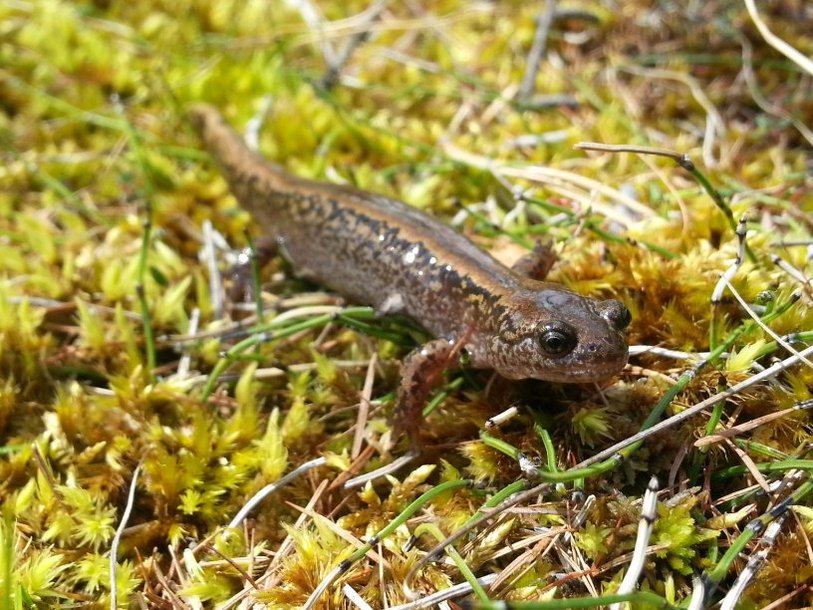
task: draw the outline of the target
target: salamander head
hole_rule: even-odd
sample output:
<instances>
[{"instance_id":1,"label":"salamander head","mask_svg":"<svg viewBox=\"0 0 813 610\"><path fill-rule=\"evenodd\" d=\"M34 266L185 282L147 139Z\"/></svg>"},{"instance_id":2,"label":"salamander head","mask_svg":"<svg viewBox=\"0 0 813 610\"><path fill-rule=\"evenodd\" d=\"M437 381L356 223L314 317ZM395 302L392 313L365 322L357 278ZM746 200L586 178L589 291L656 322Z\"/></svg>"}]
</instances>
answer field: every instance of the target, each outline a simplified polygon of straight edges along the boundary
<instances>
[{"instance_id":1,"label":"salamander head","mask_svg":"<svg viewBox=\"0 0 813 610\"><path fill-rule=\"evenodd\" d=\"M497 334L491 338L488 358L492 367L504 377L515 379L529 378L568 383L594 382L609 377L621 371L627 362L628 348L623 332L631 320L628 309L617 300L600 301L584 297L549 284L540 284L540 289L519 291L507 299Z\"/></svg>"}]
</instances>

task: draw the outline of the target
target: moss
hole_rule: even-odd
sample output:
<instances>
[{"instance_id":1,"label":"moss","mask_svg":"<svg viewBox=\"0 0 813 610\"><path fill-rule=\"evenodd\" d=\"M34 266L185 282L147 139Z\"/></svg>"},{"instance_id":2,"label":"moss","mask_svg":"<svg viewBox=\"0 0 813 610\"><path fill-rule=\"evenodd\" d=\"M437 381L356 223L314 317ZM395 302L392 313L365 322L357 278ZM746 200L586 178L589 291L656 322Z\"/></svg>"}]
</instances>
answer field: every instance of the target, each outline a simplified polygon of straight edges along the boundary
<instances>
[{"instance_id":1,"label":"moss","mask_svg":"<svg viewBox=\"0 0 813 610\"><path fill-rule=\"evenodd\" d=\"M422 522L433 522L445 536L458 530L495 494L523 475L516 461L476 440L477 428L498 411L516 405L518 414L489 433L527 458L552 458L560 471L634 433L677 379L697 362L654 352L633 356L623 376L598 387L507 383L472 371L448 376L444 401L422 425L427 450L418 462L352 491L342 482L404 454L405 446L387 447L399 361L423 336L405 321L351 317L322 319L310 307L336 303L334 297L293 277L278 261L263 276L265 321L282 320L267 342L227 355L251 330L253 306L221 315L202 246L203 223L214 227L217 263L227 272L226 245L237 249L263 233L235 203L183 117L188 102L209 100L241 129L271 100L259 134L262 153L302 176L352 184L399 198L439 216L501 256L547 239L559 257L550 278L584 294L622 300L633 314L629 343L700 353L747 324L724 358L701 371L677 394L667 413L679 412L788 355L727 290L713 307L710 296L738 253L737 236L709 194L668 158L576 151L576 141L654 145L685 152L720 191L736 220L746 215L750 252L730 279L733 287L758 314L791 303L769 326L775 334L808 333L813 326L808 260L813 202L806 135L793 125L811 114L809 84L798 67L766 45L739 3L715 1L690 8L632 1L613 13L581 3L567 5L596 15L555 21L534 93L572 95L579 104L549 108L516 96L535 31L532 3L390 3L355 50L334 89L319 86L327 64L356 31L370 2L312 3L330 22L317 29L286 2L41 1L0 4L0 236L0 607L25 608L71 603L109 605L108 553L136 464L143 465L131 519L119 549L117 584L120 605L219 605L245 589L268 607L301 607L321 578L434 484L469 476L481 487L440 495L349 568L343 579L374 607L406 601L400 584L436 540L409 537ZM694 447L694 439L780 411L811 397L812 369L799 365L728 398L714 422L705 414L651 438L622 464L583 479L580 487L598 500L573 533L599 591L615 591L636 535L642 487L651 474L676 484L663 492L641 589L684 601L691 571L712 569L749 519L773 506L749 491L755 480L740 465L807 457L809 410L798 410L706 447ZM510 569L494 596L518 601L584 595L563 555L545 551L548 528L570 524L578 510L562 485L525 501L510 514L458 541L457 550L478 575ZM808 574L795 568L807 554L804 537L787 527L741 604L759 607L795 590ZM240 531L220 531L252 494L319 455L329 463L297 478L261 503ZM807 56L811 51L801 7L759 7L770 27ZM456 570L442 561L422 568L410 584L423 594L461 581ZM378 355L361 453L352 452L358 405L371 355ZM334 585L320 602L324 608L343 606L342 589ZM540 168L568 172L555 179L533 179ZM726 127L705 140L714 112ZM810 499L801 497L795 507L806 520ZM742 565L728 569L724 590ZM788 471L763 474L772 484ZM143 331L148 314L154 338Z\"/></svg>"}]
</instances>

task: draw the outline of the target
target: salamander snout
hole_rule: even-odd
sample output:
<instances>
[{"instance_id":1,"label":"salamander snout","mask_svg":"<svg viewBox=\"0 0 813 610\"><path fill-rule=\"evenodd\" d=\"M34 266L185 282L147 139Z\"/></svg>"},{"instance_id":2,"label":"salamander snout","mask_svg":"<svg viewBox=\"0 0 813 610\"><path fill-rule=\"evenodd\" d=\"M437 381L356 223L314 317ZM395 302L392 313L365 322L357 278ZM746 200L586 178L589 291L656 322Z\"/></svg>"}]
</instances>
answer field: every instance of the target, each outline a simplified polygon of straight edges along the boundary
<instances>
[{"instance_id":1,"label":"salamander snout","mask_svg":"<svg viewBox=\"0 0 813 610\"><path fill-rule=\"evenodd\" d=\"M624 330L631 323L631 315L628 309L619 301L612 299L602 301L597 304L597 312L602 318L606 320L611 327L618 331Z\"/></svg>"}]
</instances>

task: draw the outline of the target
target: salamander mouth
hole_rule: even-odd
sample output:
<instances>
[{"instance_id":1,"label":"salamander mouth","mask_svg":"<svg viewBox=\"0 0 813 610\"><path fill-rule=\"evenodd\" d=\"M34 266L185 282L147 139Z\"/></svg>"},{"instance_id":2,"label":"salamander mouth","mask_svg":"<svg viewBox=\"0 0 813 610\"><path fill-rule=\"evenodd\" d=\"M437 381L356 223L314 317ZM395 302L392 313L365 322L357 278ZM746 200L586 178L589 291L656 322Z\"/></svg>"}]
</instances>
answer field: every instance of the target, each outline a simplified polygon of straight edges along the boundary
<instances>
[{"instance_id":1,"label":"salamander mouth","mask_svg":"<svg viewBox=\"0 0 813 610\"><path fill-rule=\"evenodd\" d=\"M573 368L558 375L545 378L549 381L553 381L563 383L588 383L601 381L614 376L622 371L627 363L625 359L613 362L591 363L586 363Z\"/></svg>"},{"instance_id":2,"label":"salamander mouth","mask_svg":"<svg viewBox=\"0 0 813 610\"><path fill-rule=\"evenodd\" d=\"M613 354L607 354L603 357L598 359L586 359L580 363L577 358L569 366L556 370L552 370L550 376L545 376L546 380L564 383L587 383L600 381L616 375L622 371L626 365L628 358L628 351L625 344L623 351Z\"/></svg>"},{"instance_id":3,"label":"salamander mouth","mask_svg":"<svg viewBox=\"0 0 813 610\"><path fill-rule=\"evenodd\" d=\"M619 336L618 343L607 345L609 341L598 349L594 346L581 346L567 356L557 359L540 359L530 356L523 361L502 361L499 366L494 366L498 374L507 379L534 379L559 383L587 383L601 381L616 375L624 369L628 359L628 346ZM487 368L491 363L484 363Z\"/></svg>"},{"instance_id":4,"label":"salamander mouth","mask_svg":"<svg viewBox=\"0 0 813 610\"><path fill-rule=\"evenodd\" d=\"M523 370L514 368L496 371L502 376L509 379L535 379L557 383L588 383L601 381L613 377L623 370L627 361L626 349L624 352L598 360L577 361L568 363L560 361L556 367L542 367L537 370Z\"/></svg>"},{"instance_id":5,"label":"salamander mouth","mask_svg":"<svg viewBox=\"0 0 813 610\"><path fill-rule=\"evenodd\" d=\"M592 345L582 346L564 359L554 362L554 366L545 367L528 375L528 377L559 383L587 383L601 381L616 375L624 369L628 359L628 348L625 342L619 338L618 344L610 346L606 345L600 346Z\"/></svg>"}]
</instances>

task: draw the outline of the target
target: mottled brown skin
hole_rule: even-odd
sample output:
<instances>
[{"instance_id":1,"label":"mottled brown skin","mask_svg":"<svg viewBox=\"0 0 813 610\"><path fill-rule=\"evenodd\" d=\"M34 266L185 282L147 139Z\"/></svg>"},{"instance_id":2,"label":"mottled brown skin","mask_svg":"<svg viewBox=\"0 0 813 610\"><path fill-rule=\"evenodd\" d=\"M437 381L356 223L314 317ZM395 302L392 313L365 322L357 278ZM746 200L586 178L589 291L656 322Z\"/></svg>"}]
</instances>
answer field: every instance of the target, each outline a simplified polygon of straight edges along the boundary
<instances>
[{"instance_id":1,"label":"mottled brown skin","mask_svg":"<svg viewBox=\"0 0 813 610\"><path fill-rule=\"evenodd\" d=\"M594 382L616 374L626 365L628 349L622 332L630 321L629 311L617 300L600 301L580 296L556 284L535 280L509 269L454 230L407 204L358 189L297 178L251 151L214 108L199 104L189 112L208 149L222 170L236 199L275 240L281 252L299 274L333 289L355 302L372 305L383 313L401 313L414 319L438 338L410 354L404 363L398 410L399 426L413 434L420 420L420 412L442 369L455 365L460 349L467 353L470 367L492 369L510 379L532 378L560 382ZM523 269L540 268L524 260Z\"/></svg>"}]
</instances>

